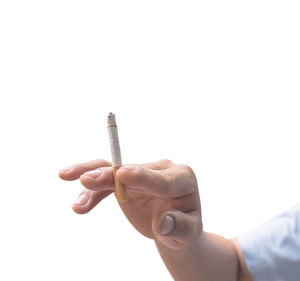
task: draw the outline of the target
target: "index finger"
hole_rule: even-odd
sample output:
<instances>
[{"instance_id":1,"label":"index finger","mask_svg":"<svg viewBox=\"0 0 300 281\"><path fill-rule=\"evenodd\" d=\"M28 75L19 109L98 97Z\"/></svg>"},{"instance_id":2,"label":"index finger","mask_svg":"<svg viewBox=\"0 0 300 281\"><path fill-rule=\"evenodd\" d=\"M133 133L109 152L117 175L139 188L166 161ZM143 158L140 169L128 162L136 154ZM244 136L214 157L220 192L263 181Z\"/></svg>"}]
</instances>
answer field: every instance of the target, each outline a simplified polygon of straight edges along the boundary
<instances>
[{"instance_id":1,"label":"index finger","mask_svg":"<svg viewBox=\"0 0 300 281\"><path fill-rule=\"evenodd\" d=\"M86 172L97 169L97 168L106 167L110 167L112 163L103 159L95 159L97 160L92 160L84 163L80 163L69 166L59 171L59 177L64 180L70 181L75 180L80 178L80 176ZM173 164L170 160L164 159L163 159L156 162L150 162L142 164L131 164L127 166L141 166L150 169L160 170L161 169L166 169L172 165Z\"/></svg>"},{"instance_id":2,"label":"index finger","mask_svg":"<svg viewBox=\"0 0 300 281\"><path fill-rule=\"evenodd\" d=\"M80 163L69 166L59 171L59 177L63 179L64 180L70 181L78 179L82 174L88 171L97 169L98 168L103 167L107 167L112 166L110 162L103 159L98 159L90 161L84 163Z\"/></svg>"},{"instance_id":3,"label":"index finger","mask_svg":"<svg viewBox=\"0 0 300 281\"><path fill-rule=\"evenodd\" d=\"M192 193L197 185L197 182L193 172L192 172L191 168L186 165L175 165L170 168L159 170L148 169L144 167L138 166L133 167L129 166L122 167L117 170L117 175L118 179L130 189L139 191L149 195L160 197L167 197L172 198L181 197Z\"/></svg>"}]
</instances>

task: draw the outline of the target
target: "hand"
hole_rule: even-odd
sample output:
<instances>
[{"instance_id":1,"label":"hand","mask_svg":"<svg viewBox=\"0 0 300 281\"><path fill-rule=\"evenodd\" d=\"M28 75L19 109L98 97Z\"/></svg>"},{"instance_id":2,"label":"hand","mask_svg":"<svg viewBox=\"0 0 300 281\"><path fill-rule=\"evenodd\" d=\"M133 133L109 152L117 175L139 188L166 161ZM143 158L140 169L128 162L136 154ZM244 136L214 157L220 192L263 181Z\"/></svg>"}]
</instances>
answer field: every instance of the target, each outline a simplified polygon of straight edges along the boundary
<instances>
[{"instance_id":1,"label":"hand","mask_svg":"<svg viewBox=\"0 0 300 281\"><path fill-rule=\"evenodd\" d=\"M128 200L119 204L122 210L129 221L140 233L149 238L157 240L169 248L178 249L192 244L197 241L202 231L201 207L196 177L190 167L182 164L178 165L164 159L156 162L136 165L130 165L119 168L116 175L121 182L126 186L127 192ZM60 171L59 176L65 180L75 180L79 178L82 184L85 188L75 202L72 207L75 212L81 214L87 213L103 199L115 191L112 168L110 162L100 159L81 164L77 164Z\"/></svg>"}]
</instances>

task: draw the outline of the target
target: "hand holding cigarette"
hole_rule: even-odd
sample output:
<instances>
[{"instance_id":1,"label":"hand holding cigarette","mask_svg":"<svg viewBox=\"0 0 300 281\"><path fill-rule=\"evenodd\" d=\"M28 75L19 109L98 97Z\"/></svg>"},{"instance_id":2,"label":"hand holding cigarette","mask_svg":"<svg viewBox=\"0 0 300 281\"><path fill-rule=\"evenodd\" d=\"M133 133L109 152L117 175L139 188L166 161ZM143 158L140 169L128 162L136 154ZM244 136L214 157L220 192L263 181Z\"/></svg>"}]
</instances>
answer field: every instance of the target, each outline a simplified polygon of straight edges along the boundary
<instances>
[{"instance_id":1,"label":"hand holding cigarette","mask_svg":"<svg viewBox=\"0 0 300 281\"><path fill-rule=\"evenodd\" d=\"M154 240L164 262L175 281L217 280L252 281L241 252L237 243L214 234L203 231L200 199L196 177L192 169L188 165L177 164L165 159L149 163L122 166L116 123L114 117L111 113L108 119L108 125L112 156L112 163L103 159L95 160L70 166L60 171L59 176L67 181L79 179L84 187L81 193L72 206L74 211L79 214L84 214L91 210L105 198L114 192L123 212L131 224L144 236ZM237 279L240 273L241 278Z\"/></svg>"},{"instance_id":2,"label":"hand holding cigarette","mask_svg":"<svg viewBox=\"0 0 300 281\"><path fill-rule=\"evenodd\" d=\"M160 241L169 248L180 248L192 243L197 240L202 231L201 210L196 178L191 168L186 165L177 165L166 159L155 162L142 164L121 166L115 173L116 180L126 187L127 195L127 200L120 205L125 215L134 227L146 237ZM81 214L89 212L93 208L103 199L116 190L113 167L111 167L111 163L105 160L100 159L84 163L74 165L60 172L60 177L65 180L74 180L79 179L85 188L73 205L74 211Z\"/></svg>"}]
</instances>

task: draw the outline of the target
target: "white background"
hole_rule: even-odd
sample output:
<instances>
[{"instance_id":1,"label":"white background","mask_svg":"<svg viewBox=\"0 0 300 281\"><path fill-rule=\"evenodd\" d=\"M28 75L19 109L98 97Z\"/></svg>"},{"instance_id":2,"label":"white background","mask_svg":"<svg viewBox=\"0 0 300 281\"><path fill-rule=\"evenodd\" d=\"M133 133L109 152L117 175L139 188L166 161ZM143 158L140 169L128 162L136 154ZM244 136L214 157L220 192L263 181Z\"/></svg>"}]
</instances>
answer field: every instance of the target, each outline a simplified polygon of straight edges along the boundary
<instances>
[{"instance_id":1,"label":"white background","mask_svg":"<svg viewBox=\"0 0 300 281\"><path fill-rule=\"evenodd\" d=\"M71 164L97 158L111 159L105 118L110 110L116 114L124 163L139 163L168 158L177 163L188 163L197 174L202 204L205 231L215 232L229 238L236 236L300 201L300 135L299 131L300 117L300 1L195 1L137 0L77 1L71 0L31 1L0 0L0 108L1 136L0 157L1 185L0 279L5 281L16 280L108 280L172 280L162 262L153 242L137 233L124 217L112 195L87 215L76 215L70 208L82 188L79 182L63 182L57 176L59 169Z\"/></svg>"}]
</instances>

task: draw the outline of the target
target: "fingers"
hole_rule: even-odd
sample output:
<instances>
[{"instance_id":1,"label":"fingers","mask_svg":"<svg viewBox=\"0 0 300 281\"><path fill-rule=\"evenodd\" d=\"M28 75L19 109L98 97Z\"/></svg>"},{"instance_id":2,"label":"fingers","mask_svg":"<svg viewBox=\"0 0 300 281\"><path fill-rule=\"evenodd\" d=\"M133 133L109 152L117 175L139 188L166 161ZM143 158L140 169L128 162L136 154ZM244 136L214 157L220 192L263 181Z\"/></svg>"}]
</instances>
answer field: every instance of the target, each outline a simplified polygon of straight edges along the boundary
<instances>
[{"instance_id":1,"label":"fingers","mask_svg":"<svg viewBox=\"0 0 300 281\"><path fill-rule=\"evenodd\" d=\"M134 187L132 191L136 191L135 190L136 185L144 185L149 186L149 185L157 187L166 185L166 179L158 171L136 166L128 166L118 169L120 170L125 170L125 173L121 172L121 180L126 186L130 190L132 186ZM80 180L82 184L88 189L97 191L104 190L115 190L115 186L114 182L113 171L111 167L105 167L94 170L85 173L80 176ZM125 175L125 179L122 177L124 173ZM151 190L146 192L151 194ZM137 172L132 172L130 171L137 170Z\"/></svg>"},{"instance_id":2,"label":"fingers","mask_svg":"<svg viewBox=\"0 0 300 281\"><path fill-rule=\"evenodd\" d=\"M102 190L115 190L114 180L113 176L112 167L102 167L104 168L99 168L95 170L89 171L81 175L80 178L81 183L88 189L97 191ZM140 167L141 170L149 171L147 182L151 181L153 175L158 175L152 179L160 179L157 177L161 174L152 169L164 169L174 164L171 161L164 159L159 161L150 163L140 164L134 166L129 164L128 167L133 167L133 169L136 167ZM163 185L165 182L158 182L154 185ZM138 177L135 181L139 181ZM142 173L141 175L142 179L143 177ZM127 187L130 189L130 186Z\"/></svg>"},{"instance_id":3,"label":"fingers","mask_svg":"<svg viewBox=\"0 0 300 281\"><path fill-rule=\"evenodd\" d=\"M196 178L191 168L186 165L176 165L168 160L165 159L155 162L132 166L131 165L118 169L117 174L118 179L132 191L135 191L158 197L162 196L174 198L184 196L193 192L197 185ZM115 189L113 174L110 162L100 159L84 163L75 165L61 171L59 175L63 180L74 180L80 178L81 183L88 189L96 191L102 191L107 190L114 191Z\"/></svg>"},{"instance_id":4,"label":"fingers","mask_svg":"<svg viewBox=\"0 0 300 281\"><path fill-rule=\"evenodd\" d=\"M70 181L78 179L80 175L88 171L96 169L102 167L107 167L111 166L111 162L101 159L97 159L95 160L90 161L83 163L81 163L66 167L59 172L59 176L64 180L66 180ZM165 159L163 159L156 162L151 162L143 164L138 164L134 166L142 166L149 169L165 169L169 168L169 167L174 164L169 160Z\"/></svg>"},{"instance_id":5,"label":"fingers","mask_svg":"<svg viewBox=\"0 0 300 281\"><path fill-rule=\"evenodd\" d=\"M103 191L97 192L84 189L78 197L74 202L72 206L73 210L77 213L80 214L84 214L88 212L94 208L100 201L112 193L112 191Z\"/></svg>"},{"instance_id":6,"label":"fingers","mask_svg":"<svg viewBox=\"0 0 300 281\"><path fill-rule=\"evenodd\" d=\"M165 245L167 247L175 249L179 249L185 246L189 246L198 240L201 234L203 229L202 225L201 216L198 211L188 213L184 213L180 211L176 210L170 210L162 213L155 218L152 223L152 227L155 238Z\"/></svg>"},{"instance_id":7,"label":"fingers","mask_svg":"<svg viewBox=\"0 0 300 281\"><path fill-rule=\"evenodd\" d=\"M130 189L144 192L150 195L156 195L164 193L164 191L159 189L168 185L168 178L159 171L157 170L153 170L142 167L134 166L125 166L118 169L116 176L126 187Z\"/></svg>"},{"instance_id":8,"label":"fingers","mask_svg":"<svg viewBox=\"0 0 300 281\"><path fill-rule=\"evenodd\" d=\"M130 189L135 190L146 193L150 195L156 196L171 197L180 197L191 193L195 190L195 186L197 185L196 179L192 170L188 166L184 165L174 165L169 168L162 170L154 170L139 166L124 166L117 170L117 175L118 179Z\"/></svg>"},{"instance_id":9,"label":"fingers","mask_svg":"<svg viewBox=\"0 0 300 281\"><path fill-rule=\"evenodd\" d=\"M96 169L100 167L104 167L111 166L111 163L105 160L101 159L96 159L98 160L93 160L88 162L76 164L65 168L63 169L59 172L59 176L64 180L66 180L70 181L78 179L80 176L82 174L88 171Z\"/></svg>"},{"instance_id":10,"label":"fingers","mask_svg":"<svg viewBox=\"0 0 300 281\"><path fill-rule=\"evenodd\" d=\"M115 189L113 174L112 168L110 167L104 167L95 170L89 171L85 173L80 176L80 181L82 185L83 185L88 189L94 190L96 191L105 190L109 190L114 191Z\"/></svg>"}]
</instances>

